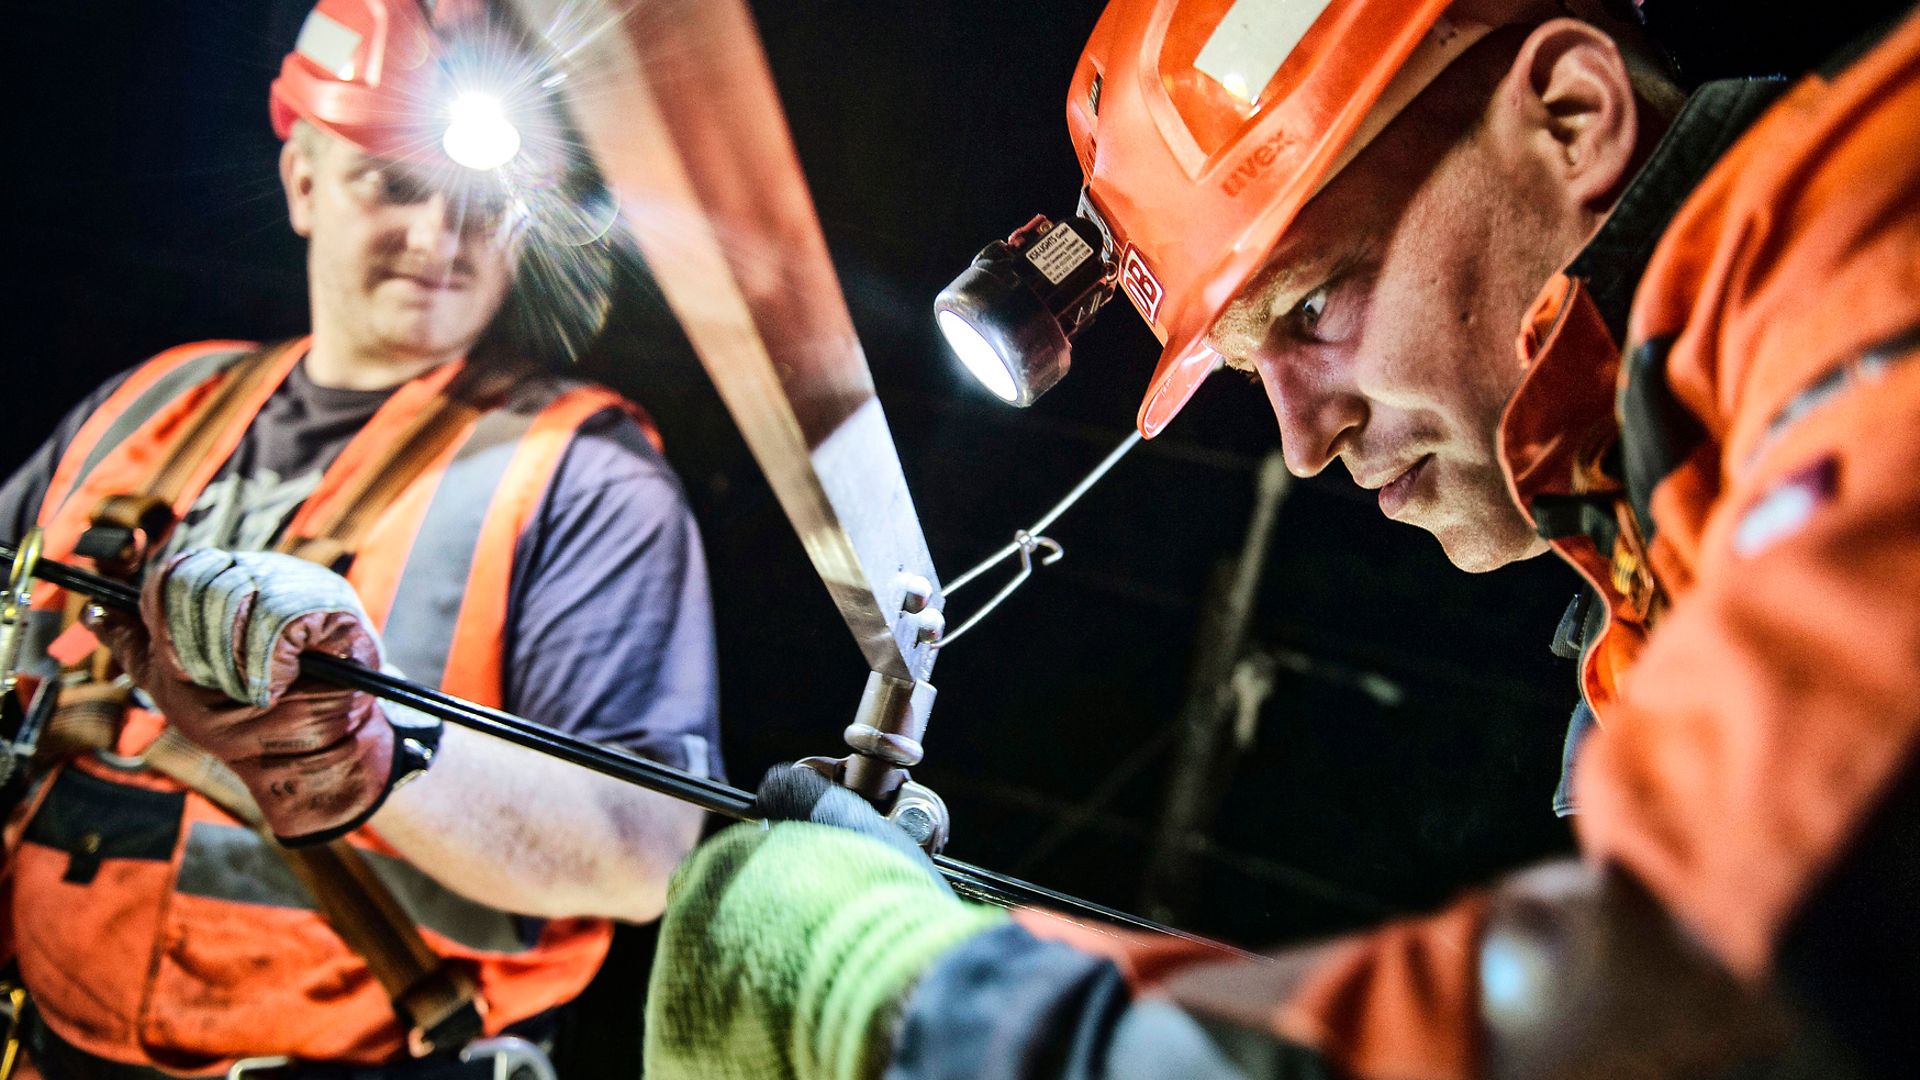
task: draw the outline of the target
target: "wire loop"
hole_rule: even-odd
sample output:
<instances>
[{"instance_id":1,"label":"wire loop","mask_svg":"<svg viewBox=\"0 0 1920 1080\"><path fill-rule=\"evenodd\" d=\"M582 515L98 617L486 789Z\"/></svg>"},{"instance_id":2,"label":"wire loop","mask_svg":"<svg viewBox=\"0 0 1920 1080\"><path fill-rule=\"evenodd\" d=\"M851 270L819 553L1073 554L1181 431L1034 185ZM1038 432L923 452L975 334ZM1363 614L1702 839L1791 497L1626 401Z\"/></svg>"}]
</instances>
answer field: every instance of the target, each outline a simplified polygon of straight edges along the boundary
<instances>
[{"instance_id":1,"label":"wire loop","mask_svg":"<svg viewBox=\"0 0 1920 1080\"><path fill-rule=\"evenodd\" d=\"M1013 544L989 560L974 568L961 583L974 577L987 568L998 563L1008 554L1017 554L1020 564L1019 571L959 627L930 647L937 650L957 640L981 621L1031 577L1035 566L1033 555L1037 549L1045 549L1046 554L1039 561L1039 566L1051 566L1066 555L1063 546L1049 537L1033 534L1022 528L1016 531Z\"/></svg>"},{"instance_id":2,"label":"wire loop","mask_svg":"<svg viewBox=\"0 0 1920 1080\"><path fill-rule=\"evenodd\" d=\"M1141 442L1142 436L1134 430L1112 450L1064 497L1029 528L1016 530L1013 541L950 582L941 584L941 593L947 598L1011 555L1019 557L1021 568L997 593L955 630L930 647L936 650L950 644L976 625L1030 578L1034 569L1033 555L1036 550L1045 549L1046 553L1039 561L1038 566L1051 566L1065 556L1064 547L1042 533L1076 502L1126 454Z\"/></svg>"}]
</instances>

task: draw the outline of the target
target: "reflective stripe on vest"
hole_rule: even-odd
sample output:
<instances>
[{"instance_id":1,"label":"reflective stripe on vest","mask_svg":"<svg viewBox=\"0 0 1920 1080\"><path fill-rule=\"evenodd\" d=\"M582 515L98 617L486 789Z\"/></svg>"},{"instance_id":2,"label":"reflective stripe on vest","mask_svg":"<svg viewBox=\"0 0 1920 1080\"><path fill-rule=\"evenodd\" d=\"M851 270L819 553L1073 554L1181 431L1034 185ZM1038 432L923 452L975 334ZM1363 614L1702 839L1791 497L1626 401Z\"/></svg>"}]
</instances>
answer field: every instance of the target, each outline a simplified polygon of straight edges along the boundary
<instances>
[{"instance_id":1,"label":"reflective stripe on vest","mask_svg":"<svg viewBox=\"0 0 1920 1080\"><path fill-rule=\"evenodd\" d=\"M447 467L422 520L400 576L383 633L389 661L410 679L438 686L442 683L486 516L520 442L536 414L504 407L482 416Z\"/></svg>"},{"instance_id":2,"label":"reflective stripe on vest","mask_svg":"<svg viewBox=\"0 0 1920 1080\"><path fill-rule=\"evenodd\" d=\"M159 409L198 384L227 369L247 355L246 351L215 351L191 358L163 375L124 412L114 417L96 444L91 448L76 474L81 477L90 474L103 458L127 438L147 423Z\"/></svg>"},{"instance_id":3,"label":"reflective stripe on vest","mask_svg":"<svg viewBox=\"0 0 1920 1080\"><path fill-rule=\"evenodd\" d=\"M243 342L221 341L184 345L163 353L133 371L82 425L67 448L44 497L46 506L60 505L79 478L91 473L102 457L163 408L193 388L247 355L256 346Z\"/></svg>"},{"instance_id":4,"label":"reflective stripe on vest","mask_svg":"<svg viewBox=\"0 0 1920 1080\"><path fill-rule=\"evenodd\" d=\"M194 402L215 390L217 380L211 375L165 399L156 394L116 392L96 411L63 455L36 520L45 529L44 554L51 559L69 560L102 497L136 492L149 482L157 460L192 414ZM211 446L206 460L198 463L179 492L172 509L176 519L183 517L240 442L244 424L222 433ZM250 421L303 354L303 348L282 350L271 362L276 369L255 388L246 414ZM99 444L86 439L91 431L97 438L116 426L121 411L137 408L149 414L139 427L123 436L112 450L94 459L91 451ZM166 379L151 372L152 367L168 363L184 350L172 350L131 374L121 391L143 386L150 390ZM56 609L66 602L65 590L49 589L35 594L34 607L41 610ZM93 464L82 474L80 467L91 459Z\"/></svg>"},{"instance_id":5,"label":"reflective stripe on vest","mask_svg":"<svg viewBox=\"0 0 1920 1080\"><path fill-rule=\"evenodd\" d=\"M69 490L93 471L103 458L168 405L249 355L256 347L246 342L215 341L185 345L158 355L129 376L77 430L65 451L42 501L45 508L63 503ZM62 629L65 613L52 605L52 597L43 595L30 615L28 629L21 655L22 671L43 678L58 674L59 666L45 651Z\"/></svg>"}]
</instances>

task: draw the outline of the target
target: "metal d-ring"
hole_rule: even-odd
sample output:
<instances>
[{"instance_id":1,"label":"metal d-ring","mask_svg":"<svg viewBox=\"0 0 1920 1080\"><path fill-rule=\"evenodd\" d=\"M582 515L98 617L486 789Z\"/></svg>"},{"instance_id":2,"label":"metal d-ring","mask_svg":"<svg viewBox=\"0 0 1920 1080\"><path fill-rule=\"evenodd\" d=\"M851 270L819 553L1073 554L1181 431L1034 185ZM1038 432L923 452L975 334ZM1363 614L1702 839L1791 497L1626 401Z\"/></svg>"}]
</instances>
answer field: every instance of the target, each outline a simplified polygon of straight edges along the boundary
<instances>
[{"instance_id":1,"label":"metal d-ring","mask_svg":"<svg viewBox=\"0 0 1920 1080\"><path fill-rule=\"evenodd\" d=\"M10 694L17 684L19 658L25 640L31 613L33 575L38 566L43 544L43 530L37 526L27 531L14 558L5 592L0 594L0 694Z\"/></svg>"}]
</instances>

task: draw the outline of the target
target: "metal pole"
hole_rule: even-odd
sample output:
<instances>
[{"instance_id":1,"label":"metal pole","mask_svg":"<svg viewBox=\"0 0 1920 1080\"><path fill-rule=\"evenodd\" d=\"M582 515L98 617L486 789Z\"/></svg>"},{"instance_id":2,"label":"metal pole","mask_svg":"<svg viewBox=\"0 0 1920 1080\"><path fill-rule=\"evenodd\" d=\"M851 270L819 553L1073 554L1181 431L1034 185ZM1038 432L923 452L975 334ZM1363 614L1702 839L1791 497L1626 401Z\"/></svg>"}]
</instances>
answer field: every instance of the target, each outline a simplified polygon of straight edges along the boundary
<instances>
[{"instance_id":1,"label":"metal pole","mask_svg":"<svg viewBox=\"0 0 1920 1080\"><path fill-rule=\"evenodd\" d=\"M1169 776L1167 796L1143 877L1143 902L1157 915L1167 916L1178 897L1185 895L1193 872L1193 846L1211 826L1233 761L1224 750L1230 677L1242 656L1276 518L1292 483L1278 450L1267 455L1257 475L1256 499L1242 551L1230 570L1216 578L1209 590L1188 693L1179 719L1183 737Z\"/></svg>"},{"instance_id":2,"label":"metal pole","mask_svg":"<svg viewBox=\"0 0 1920 1080\"><path fill-rule=\"evenodd\" d=\"M935 848L947 831L938 797L911 785L934 696L929 683L944 622L938 581L889 426L835 272L747 0L512 0L520 19L563 53L569 74L555 86L602 177L618 198L625 224L874 674L862 703L901 703L908 710L857 714L845 740L855 753L839 759L808 759L891 815L903 810L898 796L911 789L925 796L907 804L936 817L926 835Z\"/></svg>"},{"instance_id":3,"label":"metal pole","mask_svg":"<svg viewBox=\"0 0 1920 1080\"><path fill-rule=\"evenodd\" d=\"M623 782L673 797L733 820L757 820L753 796L744 790L558 732L503 711L479 705L434 689L333 656L309 652L300 657L301 674L329 684L363 692L560 759ZM1225 953L1244 955L1241 951L1182 930L943 856L934 856L934 864L962 896L999 906L1035 906L1219 947ZM52 560L40 559L34 562L32 576L120 611L138 612L139 588ZM15 545L0 542L0 557L11 567L19 551Z\"/></svg>"}]
</instances>

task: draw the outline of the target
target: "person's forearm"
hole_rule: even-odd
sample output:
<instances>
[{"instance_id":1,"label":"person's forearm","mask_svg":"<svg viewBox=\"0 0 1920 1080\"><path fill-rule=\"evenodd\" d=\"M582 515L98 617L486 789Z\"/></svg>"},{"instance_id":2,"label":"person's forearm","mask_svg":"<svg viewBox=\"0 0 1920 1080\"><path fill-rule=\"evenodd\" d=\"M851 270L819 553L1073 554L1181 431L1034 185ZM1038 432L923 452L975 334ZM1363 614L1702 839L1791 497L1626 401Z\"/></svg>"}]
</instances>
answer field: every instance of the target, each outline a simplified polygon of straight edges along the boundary
<instances>
[{"instance_id":1,"label":"person's forearm","mask_svg":"<svg viewBox=\"0 0 1920 1080\"><path fill-rule=\"evenodd\" d=\"M670 874L698 837L702 813L694 807L470 730L448 726L431 769L394 792L370 824L409 861L448 888L498 909L542 917L606 916L640 923L660 914Z\"/></svg>"}]
</instances>

